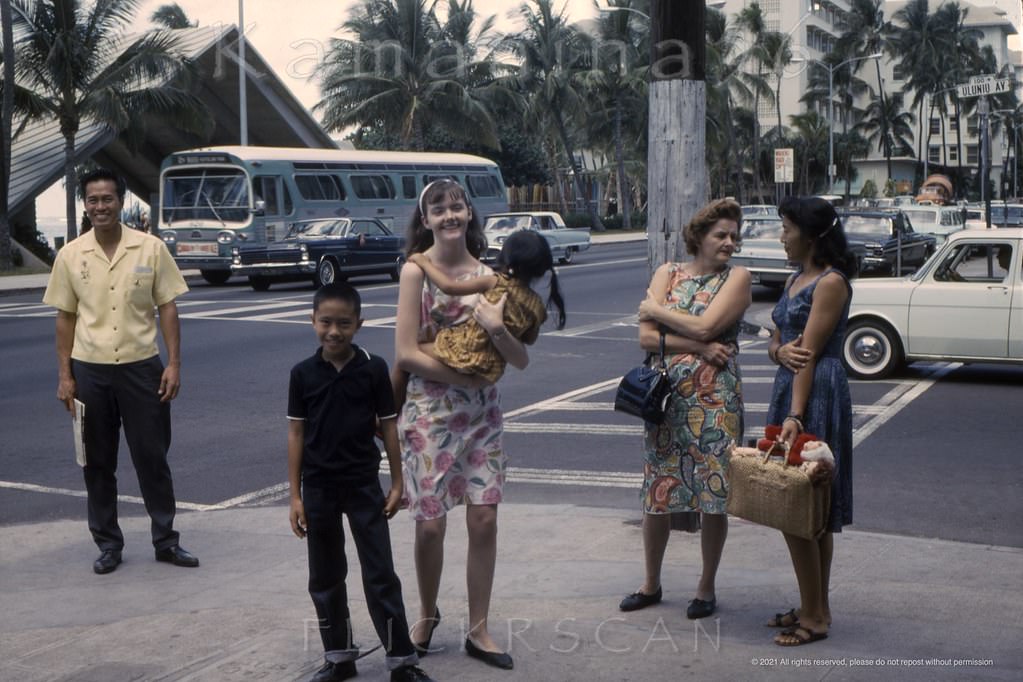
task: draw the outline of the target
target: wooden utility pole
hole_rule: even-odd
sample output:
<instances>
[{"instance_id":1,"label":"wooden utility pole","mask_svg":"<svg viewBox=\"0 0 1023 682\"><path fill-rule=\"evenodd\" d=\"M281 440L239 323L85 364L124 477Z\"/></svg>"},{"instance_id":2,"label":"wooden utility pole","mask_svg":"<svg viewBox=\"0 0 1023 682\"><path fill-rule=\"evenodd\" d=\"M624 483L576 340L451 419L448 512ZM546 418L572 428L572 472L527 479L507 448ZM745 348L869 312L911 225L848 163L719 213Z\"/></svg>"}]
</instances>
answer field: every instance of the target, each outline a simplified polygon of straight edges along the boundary
<instances>
[{"instance_id":1,"label":"wooden utility pole","mask_svg":"<svg viewBox=\"0 0 1023 682\"><path fill-rule=\"evenodd\" d=\"M705 69L705 1L652 0L651 5L651 81L649 86L648 213L647 229L649 270L651 275L658 266L668 261L681 261L687 259L681 230L708 198L708 185L705 156L706 96Z\"/></svg>"},{"instance_id":2,"label":"wooden utility pole","mask_svg":"<svg viewBox=\"0 0 1023 682\"><path fill-rule=\"evenodd\" d=\"M652 0L651 5L651 80L649 88L648 169L648 268L650 276L662 264L669 261L679 262L687 259L682 230L709 197L706 163L705 0ZM672 514L672 528L693 531L699 529L699 515L694 512Z\"/></svg>"}]
</instances>

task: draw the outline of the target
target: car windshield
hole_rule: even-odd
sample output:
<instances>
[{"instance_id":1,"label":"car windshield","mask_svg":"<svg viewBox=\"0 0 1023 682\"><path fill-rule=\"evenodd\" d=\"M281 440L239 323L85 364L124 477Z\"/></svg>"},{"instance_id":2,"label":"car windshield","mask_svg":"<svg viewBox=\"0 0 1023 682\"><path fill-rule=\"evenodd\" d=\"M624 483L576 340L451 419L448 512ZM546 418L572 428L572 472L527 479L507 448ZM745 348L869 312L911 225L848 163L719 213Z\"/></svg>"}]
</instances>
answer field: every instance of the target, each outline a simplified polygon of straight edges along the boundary
<instances>
[{"instance_id":1,"label":"car windshield","mask_svg":"<svg viewBox=\"0 0 1023 682\"><path fill-rule=\"evenodd\" d=\"M1009 205L991 203L991 223L1004 226L1018 226L1023 225L1023 206Z\"/></svg>"},{"instance_id":2,"label":"car windshield","mask_svg":"<svg viewBox=\"0 0 1023 682\"><path fill-rule=\"evenodd\" d=\"M530 226L531 216L494 216L487 219L484 230L489 231L510 231L522 229L526 229Z\"/></svg>"},{"instance_id":3,"label":"car windshield","mask_svg":"<svg viewBox=\"0 0 1023 682\"><path fill-rule=\"evenodd\" d=\"M892 229L890 219L878 216L845 216L842 220L843 226L846 233L874 237L890 237L892 233Z\"/></svg>"},{"instance_id":4,"label":"car windshield","mask_svg":"<svg viewBox=\"0 0 1023 682\"><path fill-rule=\"evenodd\" d=\"M349 221L345 220L325 220L305 223L298 223L292 226L288 234L289 237L295 237L300 236L304 237L321 236L340 236L344 234Z\"/></svg>"},{"instance_id":5,"label":"car windshield","mask_svg":"<svg viewBox=\"0 0 1023 682\"><path fill-rule=\"evenodd\" d=\"M742 207L742 215L747 216L761 215L764 216L777 216L777 207L770 205L749 205Z\"/></svg>"},{"instance_id":6,"label":"car windshield","mask_svg":"<svg viewBox=\"0 0 1023 682\"><path fill-rule=\"evenodd\" d=\"M939 221L938 216L938 212L926 210L903 209L903 213L907 216L915 227L918 228L923 225L937 224Z\"/></svg>"},{"instance_id":7,"label":"car windshield","mask_svg":"<svg viewBox=\"0 0 1023 682\"><path fill-rule=\"evenodd\" d=\"M780 238L782 230L782 222L780 219L772 220L754 220L748 219L743 221L742 240L761 240L766 239L775 240Z\"/></svg>"}]
</instances>

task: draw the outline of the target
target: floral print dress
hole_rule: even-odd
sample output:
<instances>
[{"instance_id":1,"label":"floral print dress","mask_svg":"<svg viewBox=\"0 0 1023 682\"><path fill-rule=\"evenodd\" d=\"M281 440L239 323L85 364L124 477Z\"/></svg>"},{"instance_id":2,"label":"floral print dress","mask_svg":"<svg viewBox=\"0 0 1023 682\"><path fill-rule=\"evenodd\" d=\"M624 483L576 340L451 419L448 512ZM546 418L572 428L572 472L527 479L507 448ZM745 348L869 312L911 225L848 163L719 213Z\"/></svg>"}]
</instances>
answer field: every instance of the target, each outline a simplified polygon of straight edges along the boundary
<instances>
[{"instance_id":1,"label":"floral print dress","mask_svg":"<svg viewBox=\"0 0 1023 682\"><path fill-rule=\"evenodd\" d=\"M418 521L439 518L459 504L496 504L502 501L502 489L505 478L506 460L502 445L503 417L500 406L500 395L496 384L480 389L470 389L428 380L413 374L409 378L405 402L399 417L398 429L402 447L406 495L413 518ZM427 279L422 290L419 343L433 342L439 329L463 323L470 317L479 295L458 297L445 294ZM468 278L491 274L491 269L481 264Z\"/></svg>"},{"instance_id":2,"label":"floral print dress","mask_svg":"<svg viewBox=\"0 0 1023 682\"><path fill-rule=\"evenodd\" d=\"M725 513L728 485L726 474L728 448L733 443L740 443L743 430L743 400L737 353L732 355L724 367L718 367L705 362L698 354L667 354L669 374L676 387L662 424L645 426L645 461L642 494L645 512L654 514L687 511L721 514ZM672 265L669 275L669 287L665 307L701 316L727 279L730 270L699 276L688 275L680 263ZM738 321L716 340L721 343L737 345L739 325Z\"/></svg>"}]
</instances>

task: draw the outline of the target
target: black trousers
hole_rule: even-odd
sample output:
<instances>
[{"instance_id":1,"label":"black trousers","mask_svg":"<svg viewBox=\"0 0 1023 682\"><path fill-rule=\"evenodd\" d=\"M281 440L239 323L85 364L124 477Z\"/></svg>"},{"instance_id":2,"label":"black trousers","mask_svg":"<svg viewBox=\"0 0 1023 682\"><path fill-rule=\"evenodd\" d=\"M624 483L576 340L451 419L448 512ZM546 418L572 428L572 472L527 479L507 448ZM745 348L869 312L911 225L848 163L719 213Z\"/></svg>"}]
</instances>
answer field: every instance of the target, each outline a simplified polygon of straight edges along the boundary
<instances>
[{"instance_id":1,"label":"black trousers","mask_svg":"<svg viewBox=\"0 0 1023 682\"><path fill-rule=\"evenodd\" d=\"M175 499L167 455L171 440L170 403L160 403L158 391L163 369L159 355L146 360L122 365L95 364L72 360L72 372L76 382L77 396L85 405L84 435L87 462L83 470L88 497L88 522L94 540L101 550L122 550L124 542L117 515L117 470L120 429L122 425L147 511L151 519L152 543L157 550L178 544L178 533L172 529L175 512Z\"/></svg>"},{"instance_id":2,"label":"black trousers","mask_svg":"<svg viewBox=\"0 0 1023 682\"><path fill-rule=\"evenodd\" d=\"M362 569L362 581L370 617L387 654L389 667L415 662L415 650L410 638L399 579L394 570L388 524L383 512L385 501L379 481L374 478L365 482L328 487L303 486L303 501L307 524L307 542L309 561L309 592L316 610L325 652L347 652L341 659L354 659L358 649L354 646L345 581L348 567L345 553L342 514L347 516Z\"/></svg>"}]
</instances>

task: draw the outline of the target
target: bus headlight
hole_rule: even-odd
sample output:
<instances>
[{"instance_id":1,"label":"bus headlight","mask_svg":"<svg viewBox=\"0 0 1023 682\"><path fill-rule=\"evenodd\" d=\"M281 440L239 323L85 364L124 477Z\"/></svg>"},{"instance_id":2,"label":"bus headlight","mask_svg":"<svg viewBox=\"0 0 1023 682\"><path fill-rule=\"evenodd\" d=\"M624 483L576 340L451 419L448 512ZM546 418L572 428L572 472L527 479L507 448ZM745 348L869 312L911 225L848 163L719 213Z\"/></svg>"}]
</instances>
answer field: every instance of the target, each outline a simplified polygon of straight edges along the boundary
<instances>
[{"instance_id":1,"label":"bus headlight","mask_svg":"<svg viewBox=\"0 0 1023 682\"><path fill-rule=\"evenodd\" d=\"M217 234L217 242L220 244L226 245L231 243L235 241L235 232L225 230L221 231Z\"/></svg>"},{"instance_id":2,"label":"bus headlight","mask_svg":"<svg viewBox=\"0 0 1023 682\"><path fill-rule=\"evenodd\" d=\"M160 235L163 240L166 244L172 244L176 243L177 237L175 231L171 230L161 230Z\"/></svg>"}]
</instances>

